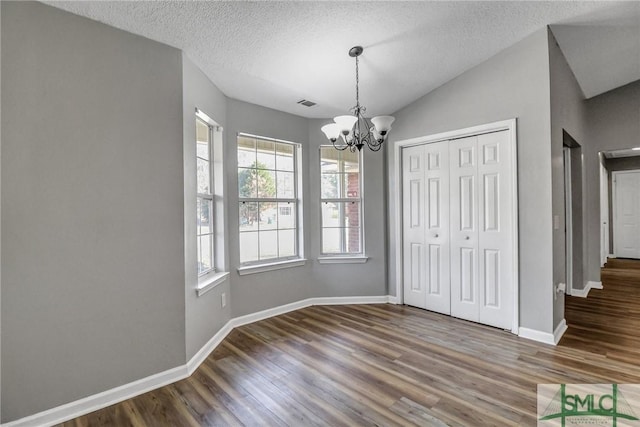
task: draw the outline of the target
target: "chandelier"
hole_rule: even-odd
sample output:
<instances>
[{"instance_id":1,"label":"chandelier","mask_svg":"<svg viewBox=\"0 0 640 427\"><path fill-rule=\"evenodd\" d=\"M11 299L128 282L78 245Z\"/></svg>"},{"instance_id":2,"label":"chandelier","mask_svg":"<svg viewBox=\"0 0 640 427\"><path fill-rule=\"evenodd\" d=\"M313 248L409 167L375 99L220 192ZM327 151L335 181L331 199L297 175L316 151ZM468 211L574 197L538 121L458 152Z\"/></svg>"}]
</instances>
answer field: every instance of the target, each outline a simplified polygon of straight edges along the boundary
<instances>
[{"instance_id":1,"label":"chandelier","mask_svg":"<svg viewBox=\"0 0 640 427\"><path fill-rule=\"evenodd\" d=\"M349 56L355 58L356 70L356 105L350 109L351 115L345 115L334 117L334 123L325 125L321 129L337 150L344 150L348 148L353 152L360 151L366 145L373 151L379 151L386 140L392 124L395 118L391 116L378 116L373 118L369 121L364 115L366 108L359 103L359 57L363 52L363 47L359 46L354 46L349 51ZM343 139L337 143L340 137Z\"/></svg>"}]
</instances>

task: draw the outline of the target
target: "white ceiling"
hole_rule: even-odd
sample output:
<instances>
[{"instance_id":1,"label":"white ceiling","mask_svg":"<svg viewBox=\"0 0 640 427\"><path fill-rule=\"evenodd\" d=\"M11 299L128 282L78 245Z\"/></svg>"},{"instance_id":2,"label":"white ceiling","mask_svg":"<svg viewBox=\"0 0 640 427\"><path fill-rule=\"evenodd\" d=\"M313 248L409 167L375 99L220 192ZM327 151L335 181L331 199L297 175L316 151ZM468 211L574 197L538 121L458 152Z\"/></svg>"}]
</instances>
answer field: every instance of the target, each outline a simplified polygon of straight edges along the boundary
<instances>
[{"instance_id":1,"label":"white ceiling","mask_svg":"<svg viewBox=\"0 0 640 427\"><path fill-rule=\"evenodd\" d=\"M182 49L227 96L303 116L325 118L344 113L355 104L355 63L347 54L349 47L361 44L365 49L360 65L360 97L370 116L392 113L548 24L554 24L552 28L585 94L591 96L640 78L640 2L534 2L522 1L500 2L352 2L301 1L297 2L206 2L158 1L112 2L45 1L51 5ZM310 108L295 104L303 98L319 104Z\"/></svg>"}]
</instances>

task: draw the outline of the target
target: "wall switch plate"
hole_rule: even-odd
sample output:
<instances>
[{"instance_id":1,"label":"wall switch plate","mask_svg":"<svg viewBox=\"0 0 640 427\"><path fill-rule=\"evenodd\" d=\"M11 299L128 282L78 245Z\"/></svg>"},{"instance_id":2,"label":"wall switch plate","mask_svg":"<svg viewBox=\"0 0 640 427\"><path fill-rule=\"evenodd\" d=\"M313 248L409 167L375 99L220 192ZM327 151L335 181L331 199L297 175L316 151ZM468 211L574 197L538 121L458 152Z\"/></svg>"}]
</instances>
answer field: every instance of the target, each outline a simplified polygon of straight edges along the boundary
<instances>
[{"instance_id":1,"label":"wall switch plate","mask_svg":"<svg viewBox=\"0 0 640 427\"><path fill-rule=\"evenodd\" d=\"M226 293L222 293L221 296L221 305L223 308L226 307Z\"/></svg>"}]
</instances>

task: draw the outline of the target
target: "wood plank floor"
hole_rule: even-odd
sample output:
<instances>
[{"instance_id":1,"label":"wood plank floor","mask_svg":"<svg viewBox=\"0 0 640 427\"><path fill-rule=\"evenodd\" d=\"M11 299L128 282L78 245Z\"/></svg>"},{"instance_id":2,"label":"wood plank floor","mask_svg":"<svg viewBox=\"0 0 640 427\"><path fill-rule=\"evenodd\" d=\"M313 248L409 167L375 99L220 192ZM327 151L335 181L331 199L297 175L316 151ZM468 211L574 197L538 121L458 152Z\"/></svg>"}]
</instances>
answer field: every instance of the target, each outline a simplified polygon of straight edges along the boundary
<instances>
[{"instance_id":1,"label":"wood plank floor","mask_svg":"<svg viewBox=\"0 0 640 427\"><path fill-rule=\"evenodd\" d=\"M386 304L375 305L319 306L307 308L235 329L190 378L68 422L62 426L268 426L357 425L400 426L413 425L436 426L536 426L536 384L541 383L640 383L640 271L610 267L603 271L604 290L592 290L588 299L568 297L566 313L569 329L559 346L554 347L519 338L507 332L409 307Z\"/></svg>"}]
</instances>

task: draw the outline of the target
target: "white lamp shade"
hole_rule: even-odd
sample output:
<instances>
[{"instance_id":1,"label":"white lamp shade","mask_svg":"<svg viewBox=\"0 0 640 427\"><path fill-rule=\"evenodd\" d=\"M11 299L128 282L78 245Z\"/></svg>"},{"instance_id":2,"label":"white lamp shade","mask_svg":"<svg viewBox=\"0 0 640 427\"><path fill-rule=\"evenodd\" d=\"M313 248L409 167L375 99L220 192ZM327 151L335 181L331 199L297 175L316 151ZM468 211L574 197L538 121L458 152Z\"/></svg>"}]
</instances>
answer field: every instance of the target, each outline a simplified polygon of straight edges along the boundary
<instances>
[{"instance_id":1,"label":"white lamp shade","mask_svg":"<svg viewBox=\"0 0 640 427\"><path fill-rule=\"evenodd\" d=\"M340 135L340 128L337 123L332 123L330 124L324 125L321 129L329 140L333 141L337 139Z\"/></svg>"},{"instance_id":2,"label":"white lamp shade","mask_svg":"<svg viewBox=\"0 0 640 427\"><path fill-rule=\"evenodd\" d=\"M395 119L393 116L378 116L371 119L371 121L375 127L377 132L384 135L391 129L391 125Z\"/></svg>"},{"instance_id":3,"label":"white lamp shade","mask_svg":"<svg viewBox=\"0 0 640 427\"><path fill-rule=\"evenodd\" d=\"M372 134L376 141L384 140L384 137L377 132L375 128L376 127L371 127L370 130L371 134Z\"/></svg>"},{"instance_id":4,"label":"white lamp shade","mask_svg":"<svg viewBox=\"0 0 640 427\"><path fill-rule=\"evenodd\" d=\"M341 115L343 116L338 116L334 118L334 120L339 129L342 134L348 134L352 129L356 121L358 120L356 116L348 115Z\"/></svg>"}]
</instances>

